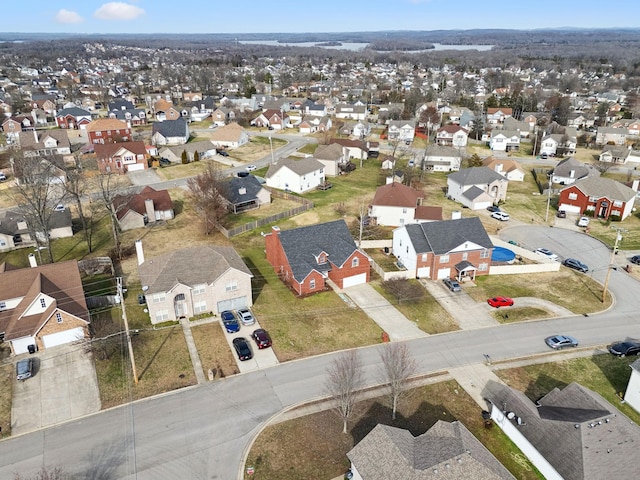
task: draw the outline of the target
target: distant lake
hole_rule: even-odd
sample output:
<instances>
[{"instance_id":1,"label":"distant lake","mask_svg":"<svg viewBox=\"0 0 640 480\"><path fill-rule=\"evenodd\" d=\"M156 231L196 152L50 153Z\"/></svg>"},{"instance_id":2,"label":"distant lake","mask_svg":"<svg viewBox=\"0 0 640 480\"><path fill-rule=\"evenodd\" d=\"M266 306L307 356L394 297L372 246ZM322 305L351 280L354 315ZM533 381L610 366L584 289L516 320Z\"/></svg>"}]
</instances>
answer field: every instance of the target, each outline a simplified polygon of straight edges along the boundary
<instances>
[{"instance_id":1,"label":"distant lake","mask_svg":"<svg viewBox=\"0 0 640 480\"><path fill-rule=\"evenodd\" d=\"M367 47L370 43L353 43L341 42L341 45L333 46L322 46L323 41L313 42L281 42L274 40L254 40L252 41L239 41L239 43L244 44L280 46L316 47L341 50L360 51ZM432 51L453 50L469 50L488 51L492 49L494 45L448 45L436 43L433 43L435 49L408 51L404 51L404 53L416 53Z\"/></svg>"}]
</instances>

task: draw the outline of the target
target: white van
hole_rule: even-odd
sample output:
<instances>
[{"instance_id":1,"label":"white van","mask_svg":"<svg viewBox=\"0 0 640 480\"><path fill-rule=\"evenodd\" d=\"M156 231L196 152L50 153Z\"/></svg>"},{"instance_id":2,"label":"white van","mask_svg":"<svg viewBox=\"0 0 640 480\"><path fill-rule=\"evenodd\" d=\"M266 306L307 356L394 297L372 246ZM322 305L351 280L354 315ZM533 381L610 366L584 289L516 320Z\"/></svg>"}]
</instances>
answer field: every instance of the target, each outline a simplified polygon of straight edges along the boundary
<instances>
[{"instance_id":1,"label":"white van","mask_svg":"<svg viewBox=\"0 0 640 480\"><path fill-rule=\"evenodd\" d=\"M580 227L586 227L588 226L590 221L588 217L583 216L578 220L577 225Z\"/></svg>"},{"instance_id":2,"label":"white van","mask_svg":"<svg viewBox=\"0 0 640 480\"><path fill-rule=\"evenodd\" d=\"M497 219L501 221L508 221L510 218L509 214L503 211L495 211L497 212L492 212L491 217Z\"/></svg>"}]
</instances>

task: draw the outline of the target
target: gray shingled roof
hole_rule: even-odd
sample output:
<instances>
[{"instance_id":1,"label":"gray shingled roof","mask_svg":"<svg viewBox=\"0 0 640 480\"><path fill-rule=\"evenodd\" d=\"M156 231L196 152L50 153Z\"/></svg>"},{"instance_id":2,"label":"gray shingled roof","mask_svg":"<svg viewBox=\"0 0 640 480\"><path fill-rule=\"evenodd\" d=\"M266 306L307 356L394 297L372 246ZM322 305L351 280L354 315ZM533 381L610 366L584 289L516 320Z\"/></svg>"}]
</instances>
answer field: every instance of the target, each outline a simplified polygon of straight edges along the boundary
<instances>
[{"instance_id":1,"label":"gray shingled roof","mask_svg":"<svg viewBox=\"0 0 640 480\"><path fill-rule=\"evenodd\" d=\"M150 294L169 291L172 287L179 283L191 286L205 283L210 284L231 268L249 275L253 276L234 248L221 246L202 246L179 250L147 260L138 267L141 284L150 288L146 291Z\"/></svg>"},{"instance_id":2,"label":"gray shingled roof","mask_svg":"<svg viewBox=\"0 0 640 480\"><path fill-rule=\"evenodd\" d=\"M389 480L394 479L413 480L432 479L452 480L456 479L475 480L485 480L510 479L514 478L508 471L467 429L464 425L457 421L451 423L439 421L422 435L415 437L407 430L381 424L377 426L350 451L346 454L364 480Z\"/></svg>"},{"instance_id":3,"label":"gray shingled roof","mask_svg":"<svg viewBox=\"0 0 640 480\"><path fill-rule=\"evenodd\" d=\"M296 160L295 159L287 158L280 159L277 163L270 165L265 177L269 178L282 168L286 167L298 175L305 175L324 168L324 165L318 160L311 157Z\"/></svg>"},{"instance_id":4,"label":"gray shingled roof","mask_svg":"<svg viewBox=\"0 0 640 480\"><path fill-rule=\"evenodd\" d=\"M465 242L471 242L487 249L493 248L493 245L480 220L478 217L472 217L453 220L447 220L406 225L407 232L415 249L417 254L432 252L437 255L445 254L458 247Z\"/></svg>"},{"instance_id":5,"label":"gray shingled roof","mask_svg":"<svg viewBox=\"0 0 640 480\"><path fill-rule=\"evenodd\" d=\"M471 185L488 184L496 181L507 181L504 177L488 167L480 166L482 167L474 167L462 169L457 172L451 173L448 177L460 185Z\"/></svg>"},{"instance_id":6,"label":"gray shingled roof","mask_svg":"<svg viewBox=\"0 0 640 480\"><path fill-rule=\"evenodd\" d=\"M314 270L322 271L317 262L316 257L325 252L328 256L328 262L339 267L358 249L344 220L338 220L330 222L307 226L279 232L280 241L292 271L294 278L300 283Z\"/></svg>"},{"instance_id":7,"label":"gray shingled roof","mask_svg":"<svg viewBox=\"0 0 640 480\"><path fill-rule=\"evenodd\" d=\"M588 177L575 182L574 185L587 196L592 197L601 198L605 197L611 200L617 200L629 202L635 198L636 194L634 190L619 182L611 179L599 177Z\"/></svg>"},{"instance_id":8,"label":"gray shingled roof","mask_svg":"<svg viewBox=\"0 0 640 480\"><path fill-rule=\"evenodd\" d=\"M75 117L82 116L91 116L91 113L89 111L82 109L78 107L69 107L61 110L57 112L56 117L60 117L68 115L71 115Z\"/></svg>"},{"instance_id":9,"label":"gray shingled roof","mask_svg":"<svg viewBox=\"0 0 640 480\"><path fill-rule=\"evenodd\" d=\"M556 388L538 401L541 407L536 407L524 394L506 386L498 385L493 389L489 399L500 409L507 412L512 412L524 422L519 428L519 432L537 449L565 480L599 480L607 478L636 478L638 474L638 450L640 446L640 428L634 423L598 394L576 383L572 383L561 390Z\"/></svg>"},{"instance_id":10,"label":"gray shingled roof","mask_svg":"<svg viewBox=\"0 0 640 480\"><path fill-rule=\"evenodd\" d=\"M249 175L245 177L233 177L225 183L225 187L224 196L231 204L235 205L252 201L256 199L258 194L263 187L254 175ZM244 189L244 193L240 193L242 189Z\"/></svg>"},{"instance_id":11,"label":"gray shingled roof","mask_svg":"<svg viewBox=\"0 0 640 480\"><path fill-rule=\"evenodd\" d=\"M157 122L153 123L152 129L154 134L159 133L165 137L181 137L187 135L187 124L185 120L181 118L174 120L166 120L162 122Z\"/></svg>"},{"instance_id":12,"label":"gray shingled roof","mask_svg":"<svg viewBox=\"0 0 640 480\"><path fill-rule=\"evenodd\" d=\"M461 157L461 153L457 148L450 146L439 145L435 144L431 144L426 148L425 155L425 160L432 156L457 158Z\"/></svg>"}]
</instances>

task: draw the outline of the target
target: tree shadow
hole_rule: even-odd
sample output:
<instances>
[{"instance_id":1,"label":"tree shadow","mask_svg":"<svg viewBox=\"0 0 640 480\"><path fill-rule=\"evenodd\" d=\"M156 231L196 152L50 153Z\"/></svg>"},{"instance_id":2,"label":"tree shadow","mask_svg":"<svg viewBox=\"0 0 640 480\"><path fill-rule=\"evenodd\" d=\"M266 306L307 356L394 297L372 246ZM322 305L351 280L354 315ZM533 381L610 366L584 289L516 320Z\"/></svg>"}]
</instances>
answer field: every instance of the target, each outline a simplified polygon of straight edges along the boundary
<instances>
[{"instance_id":1,"label":"tree shadow","mask_svg":"<svg viewBox=\"0 0 640 480\"><path fill-rule=\"evenodd\" d=\"M591 359L594 364L600 369L602 373L616 393L623 394L626 390L631 374L631 368L628 366L635 361L639 357L633 356L620 358L610 354L604 355L593 355ZM627 337L624 341L636 341L638 340Z\"/></svg>"},{"instance_id":2,"label":"tree shadow","mask_svg":"<svg viewBox=\"0 0 640 480\"><path fill-rule=\"evenodd\" d=\"M182 213L184 209L184 201L182 200L175 200L173 201L173 205L174 215L176 216Z\"/></svg>"},{"instance_id":3,"label":"tree shadow","mask_svg":"<svg viewBox=\"0 0 640 480\"><path fill-rule=\"evenodd\" d=\"M85 460L89 465L82 474L82 478L97 480L111 480L121 477L117 472L118 468L125 463L127 454L135 455L135 451L126 451L130 446L125 442L119 442L121 443L103 444L92 449Z\"/></svg>"},{"instance_id":4,"label":"tree shadow","mask_svg":"<svg viewBox=\"0 0 640 480\"><path fill-rule=\"evenodd\" d=\"M568 384L546 374L542 374L532 381L523 392L533 403L547 394L555 388L564 389Z\"/></svg>"},{"instance_id":5,"label":"tree shadow","mask_svg":"<svg viewBox=\"0 0 640 480\"><path fill-rule=\"evenodd\" d=\"M167 333L163 340L147 363L138 376L139 380L142 379L147 371L153 363L164 346L167 342L178 326L175 326L167 329ZM143 337L140 335L133 338L138 338Z\"/></svg>"},{"instance_id":6,"label":"tree shadow","mask_svg":"<svg viewBox=\"0 0 640 480\"><path fill-rule=\"evenodd\" d=\"M254 275L251 281L253 294L254 297L253 300L255 302L264 288L267 282L266 281L264 275L260 274L260 270L249 257L242 257L245 264Z\"/></svg>"}]
</instances>

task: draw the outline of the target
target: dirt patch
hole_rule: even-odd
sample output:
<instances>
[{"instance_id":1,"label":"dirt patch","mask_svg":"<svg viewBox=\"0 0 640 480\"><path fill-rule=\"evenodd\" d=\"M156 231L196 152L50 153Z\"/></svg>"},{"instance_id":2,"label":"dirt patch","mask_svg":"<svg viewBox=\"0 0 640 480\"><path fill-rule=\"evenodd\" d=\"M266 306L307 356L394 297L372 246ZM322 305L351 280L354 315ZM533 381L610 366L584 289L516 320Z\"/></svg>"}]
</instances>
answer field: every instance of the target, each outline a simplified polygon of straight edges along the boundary
<instances>
[{"instance_id":1,"label":"dirt patch","mask_svg":"<svg viewBox=\"0 0 640 480\"><path fill-rule=\"evenodd\" d=\"M293 222L298 226L304 226L311 225L319 223L320 217L317 212L312 210L313 211L308 211L292 218Z\"/></svg>"}]
</instances>

